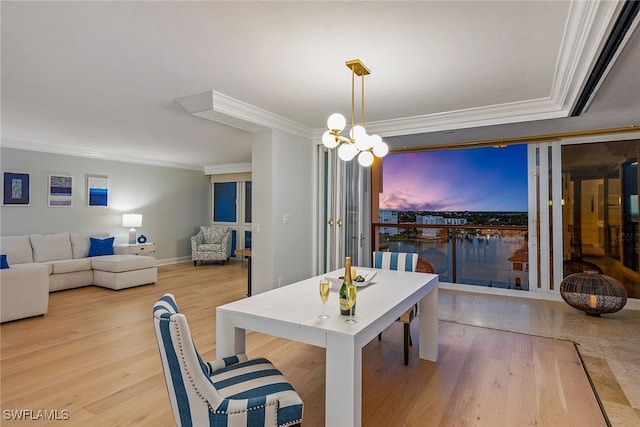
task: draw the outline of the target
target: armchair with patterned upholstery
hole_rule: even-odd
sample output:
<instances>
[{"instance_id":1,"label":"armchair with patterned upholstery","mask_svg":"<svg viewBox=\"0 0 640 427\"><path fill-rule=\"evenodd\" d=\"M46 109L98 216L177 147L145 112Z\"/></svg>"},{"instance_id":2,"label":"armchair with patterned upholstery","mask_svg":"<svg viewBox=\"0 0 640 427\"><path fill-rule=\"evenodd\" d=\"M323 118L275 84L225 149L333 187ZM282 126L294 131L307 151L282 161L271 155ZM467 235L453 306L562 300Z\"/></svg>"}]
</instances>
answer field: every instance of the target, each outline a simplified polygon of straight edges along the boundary
<instances>
[{"instance_id":1,"label":"armchair with patterned upholstery","mask_svg":"<svg viewBox=\"0 0 640 427\"><path fill-rule=\"evenodd\" d=\"M204 361L195 347L185 316L179 312L174 296L168 293L161 297L153 306L153 320L166 384L175 421L178 427L251 426L292 426L301 424L303 415L303 402L291 384L271 362L264 358L248 359L244 353L208 362Z\"/></svg>"},{"instance_id":2,"label":"armchair with patterned upholstery","mask_svg":"<svg viewBox=\"0 0 640 427\"><path fill-rule=\"evenodd\" d=\"M232 232L230 227L226 226L201 226L200 230L197 235L191 237L192 258L195 267L198 261L219 261L225 264L229 259L231 255Z\"/></svg>"}]
</instances>

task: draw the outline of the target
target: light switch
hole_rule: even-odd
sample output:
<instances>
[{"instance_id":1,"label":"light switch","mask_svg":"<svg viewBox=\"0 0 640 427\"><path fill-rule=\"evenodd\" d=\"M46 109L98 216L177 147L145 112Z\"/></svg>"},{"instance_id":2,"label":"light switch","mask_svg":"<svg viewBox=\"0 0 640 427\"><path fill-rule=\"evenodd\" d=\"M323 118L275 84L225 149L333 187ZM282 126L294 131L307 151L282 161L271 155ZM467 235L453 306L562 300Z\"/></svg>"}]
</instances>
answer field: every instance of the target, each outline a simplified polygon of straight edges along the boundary
<instances>
[{"instance_id":1,"label":"light switch","mask_svg":"<svg viewBox=\"0 0 640 427\"><path fill-rule=\"evenodd\" d=\"M258 233L260 232L260 224L256 223L253 223L252 227L252 231Z\"/></svg>"},{"instance_id":2,"label":"light switch","mask_svg":"<svg viewBox=\"0 0 640 427\"><path fill-rule=\"evenodd\" d=\"M290 222L290 216L289 214L285 214L283 217L283 224L289 224Z\"/></svg>"}]
</instances>

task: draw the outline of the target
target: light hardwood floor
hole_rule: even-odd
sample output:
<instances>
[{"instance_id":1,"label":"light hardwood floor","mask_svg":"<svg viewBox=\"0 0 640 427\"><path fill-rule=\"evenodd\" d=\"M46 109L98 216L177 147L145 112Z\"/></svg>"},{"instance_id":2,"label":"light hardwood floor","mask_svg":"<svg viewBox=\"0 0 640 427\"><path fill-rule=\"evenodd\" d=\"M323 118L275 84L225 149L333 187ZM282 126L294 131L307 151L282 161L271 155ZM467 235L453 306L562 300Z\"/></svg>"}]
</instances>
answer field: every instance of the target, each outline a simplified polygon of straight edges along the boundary
<instances>
[{"instance_id":1,"label":"light hardwood floor","mask_svg":"<svg viewBox=\"0 0 640 427\"><path fill-rule=\"evenodd\" d=\"M151 306L165 292L173 293L187 318L198 349L205 359L215 358L215 306L245 297L247 269L233 262L227 266L214 265L194 266L188 263L160 267L158 284L117 291L91 287L52 293L47 316L2 324L0 328L2 348L0 363L2 425L145 426L174 426L170 409L151 318ZM374 340L363 349L363 425L368 426L448 426L453 425L508 426L532 425L545 426L601 426L605 423L572 344L565 340L552 340L520 333L511 333L460 324L469 307L461 307L459 319L455 313L458 301L473 301L474 295L440 291L441 309L440 337L440 358L438 363L419 360L413 346L409 366L403 366L401 325L397 322L384 333L382 341ZM305 426L324 426L324 349L249 332L247 342L248 356L267 356L279 367L301 395L305 403ZM47 410L68 411L69 419L65 421L9 421L6 410ZM483 317L479 314L467 323L477 323Z\"/></svg>"}]
</instances>

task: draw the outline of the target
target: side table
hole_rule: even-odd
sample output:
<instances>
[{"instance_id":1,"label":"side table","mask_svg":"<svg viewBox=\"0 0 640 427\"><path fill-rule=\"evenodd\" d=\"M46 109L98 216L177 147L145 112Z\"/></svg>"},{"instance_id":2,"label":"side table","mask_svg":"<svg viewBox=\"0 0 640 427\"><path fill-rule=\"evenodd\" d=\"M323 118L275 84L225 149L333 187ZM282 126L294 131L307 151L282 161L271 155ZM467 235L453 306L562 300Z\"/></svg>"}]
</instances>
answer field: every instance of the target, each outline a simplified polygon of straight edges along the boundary
<instances>
[{"instance_id":1,"label":"side table","mask_svg":"<svg viewBox=\"0 0 640 427\"><path fill-rule=\"evenodd\" d=\"M146 255L151 256L156 252L156 243L145 243L143 244L118 244L114 245L114 254Z\"/></svg>"},{"instance_id":2,"label":"side table","mask_svg":"<svg viewBox=\"0 0 640 427\"><path fill-rule=\"evenodd\" d=\"M251 287L251 255L252 257L251 249L237 249L239 250L235 250L235 255L241 257L247 257L248 259L248 285L247 296L250 297L252 292Z\"/></svg>"}]
</instances>

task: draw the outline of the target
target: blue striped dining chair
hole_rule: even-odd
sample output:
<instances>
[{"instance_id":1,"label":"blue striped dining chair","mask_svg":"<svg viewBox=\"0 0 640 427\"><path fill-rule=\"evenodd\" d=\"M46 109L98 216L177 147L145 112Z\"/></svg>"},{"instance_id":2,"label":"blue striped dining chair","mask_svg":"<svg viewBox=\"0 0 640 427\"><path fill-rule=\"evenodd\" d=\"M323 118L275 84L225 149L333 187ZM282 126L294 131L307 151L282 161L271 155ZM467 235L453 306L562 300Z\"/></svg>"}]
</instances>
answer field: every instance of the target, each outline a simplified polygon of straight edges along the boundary
<instances>
[{"instance_id":1,"label":"blue striped dining chair","mask_svg":"<svg viewBox=\"0 0 640 427\"><path fill-rule=\"evenodd\" d=\"M415 272L418 261L418 253L387 252L375 251L373 254L373 267L381 269L396 270ZM396 320L403 323L404 331L404 364L408 366L408 360L409 346L411 345L410 324L417 313L417 305L414 306ZM379 333L378 338L380 341L383 335Z\"/></svg>"},{"instance_id":2,"label":"blue striped dining chair","mask_svg":"<svg viewBox=\"0 0 640 427\"><path fill-rule=\"evenodd\" d=\"M248 359L244 354L218 359L212 362L204 362L194 345L185 315L179 313L173 294L165 294L153 307L154 326L158 342L165 380L175 421L178 427L249 426L289 426L302 424L303 402L292 386L272 363L264 358Z\"/></svg>"}]
</instances>

